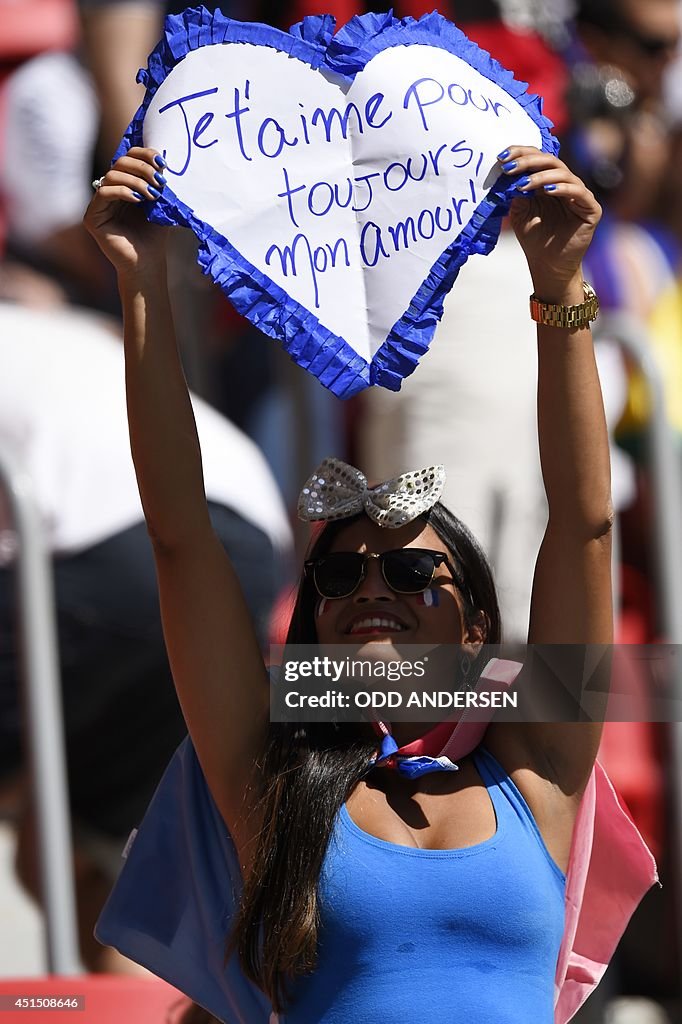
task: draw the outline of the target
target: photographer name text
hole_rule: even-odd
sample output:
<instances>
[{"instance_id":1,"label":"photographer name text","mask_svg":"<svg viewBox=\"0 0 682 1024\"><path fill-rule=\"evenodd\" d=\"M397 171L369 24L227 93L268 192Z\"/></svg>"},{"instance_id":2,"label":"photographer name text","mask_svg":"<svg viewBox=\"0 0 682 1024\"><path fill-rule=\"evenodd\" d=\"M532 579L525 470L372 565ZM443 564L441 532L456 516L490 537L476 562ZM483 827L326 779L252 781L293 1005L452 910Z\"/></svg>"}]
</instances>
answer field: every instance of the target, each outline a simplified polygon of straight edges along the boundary
<instances>
[{"instance_id":1,"label":"photographer name text","mask_svg":"<svg viewBox=\"0 0 682 1024\"><path fill-rule=\"evenodd\" d=\"M369 708L436 708L440 709L495 708L517 708L518 694L498 691L414 691L404 694L397 691L358 691L351 695L339 690L327 690L317 694L302 693L296 690L287 692L285 699L286 706L291 709L310 708L332 709Z\"/></svg>"}]
</instances>

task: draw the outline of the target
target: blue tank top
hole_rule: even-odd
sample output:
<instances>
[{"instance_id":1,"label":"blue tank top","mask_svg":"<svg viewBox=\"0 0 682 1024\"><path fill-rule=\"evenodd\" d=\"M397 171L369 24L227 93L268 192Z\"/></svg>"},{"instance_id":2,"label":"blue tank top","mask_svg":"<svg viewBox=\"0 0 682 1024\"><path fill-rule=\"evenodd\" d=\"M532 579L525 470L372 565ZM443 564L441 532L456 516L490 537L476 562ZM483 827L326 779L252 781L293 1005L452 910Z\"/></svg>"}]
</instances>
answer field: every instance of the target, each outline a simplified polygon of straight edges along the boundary
<instances>
[{"instance_id":1,"label":"blue tank top","mask_svg":"<svg viewBox=\"0 0 682 1024\"><path fill-rule=\"evenodd\" d=\"M564 928L564 875L549 855L530 810L514 783L490 753L479 747L472 758L490 796L497 820L496 834L480 844L455 850L412 849L380 840L359 829L343 806L329 846L320 879L321 923L317 970L294 984L287 1013L280 1017L281 1024L367 1024L386 1021L397 1024L553 1024L554 975Z\"/></svg>"}]
</instances>

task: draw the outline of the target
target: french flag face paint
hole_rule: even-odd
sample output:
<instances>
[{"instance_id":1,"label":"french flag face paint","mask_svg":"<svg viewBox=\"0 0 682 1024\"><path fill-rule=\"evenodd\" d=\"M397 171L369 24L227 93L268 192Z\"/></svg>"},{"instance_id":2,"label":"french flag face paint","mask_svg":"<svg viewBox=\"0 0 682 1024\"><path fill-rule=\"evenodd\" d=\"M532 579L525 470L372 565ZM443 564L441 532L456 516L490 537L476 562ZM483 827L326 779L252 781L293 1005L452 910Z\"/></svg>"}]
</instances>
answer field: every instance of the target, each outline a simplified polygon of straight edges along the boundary
<instances>
[{"instance_id":1,"label":"french flag face paint","mask_svg":"<svg viewBox=\"0 0 682 1024\"><path fill-rule=\"evenodd\" d=\"M439 604L439 596L438 589L434 587L429 587L423 592L417 595L417 604L429 607L437 607Z\"/></svg>"}]
</instances>

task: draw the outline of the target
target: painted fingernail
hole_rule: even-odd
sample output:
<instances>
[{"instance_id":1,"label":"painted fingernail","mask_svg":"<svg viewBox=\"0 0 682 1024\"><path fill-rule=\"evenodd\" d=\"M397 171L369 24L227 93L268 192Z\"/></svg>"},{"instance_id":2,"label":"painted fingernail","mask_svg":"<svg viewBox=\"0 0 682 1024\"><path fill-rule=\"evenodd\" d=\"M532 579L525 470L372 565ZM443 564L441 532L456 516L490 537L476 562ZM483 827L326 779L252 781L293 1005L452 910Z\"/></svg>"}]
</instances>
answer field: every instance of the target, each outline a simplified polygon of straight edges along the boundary
<instances>
[{"instance_id":1,"label":"painted fingernail","mask_svg":"<svg viewBox=\"0 0 682 1024\"><path fill-rule=\"evenodd\" d=\"M159 190L148 184L147 190L151 196L155 199L159 198L161 194Z\"/></svg>"},{"instance_id":2,"label":"painted fingernail","mask_svg":"<svg viewBox=\"0 0 682 1024\"><path fill-rule=\"evenodd\" d=\"M155 179L159 185L163 186L167 183L167 179L158 171L154 173Z\"/></svg>"},{"instance_id":3,"label":"painted fingernail","mask_svg":"<svg viewBox=\"0 0 682 1024\"><path fill-rule=\"evenodd\" d=\"M501 161L502 161L506 160L509 155L510 151L509 149L505 149L504 151L499 154L498 155L497 159Z\"/></svg>"},{"instance_id":4,"label":"painted fingernail","mask_svg":"<svg viewBox=\"0 0 682 1024\"><path fill-rule=\"evenodd\" d=\"M143 196L139 193L135 191L132 191L132 193L133 197L139 201L144 201L145 196Z\"/></svg>"},{"instance_id":5,"label":"painted fingernail","mask_svg":"<svg viewBox=\"0 0 682 1024\"><path fill-rule=\"evenodd\" d=\"M507 163L502 164L502 169L508 173L514 170L517 166L517 161L512 161Z\"/></svg>"},{"instance_id":6,"label":"painted fingernail","mask_svg":"<svg viewBox=\"0 0 682 1024\"><path fill-rule=\"evenodd\" d=\"M517 182L516 186L517 190L521 190L525 188L529 185L531 180L529 176L524 176Z\"/></svg>"},{"instance_id":7,"label":"painted fingernail","mask_svg":"<svg viewBox=\"0 0 682 1024\"><path fill-rule=\"evenodd\" d=\"M164 169L168 166L165 160L161 155L158 154L154 156L154 162L158 168Z\"/></svg>"},{"instance_id":8,"label":"painted fingernail","mask_svg":"<svg viewBox=\"0 0 682 1024\"><path fill-rule=\"evenodd\" d=\"M550 192L556 190L557 187L556 184L547 184L544 186L544 190Z\"/></svg>"}]
</instances>

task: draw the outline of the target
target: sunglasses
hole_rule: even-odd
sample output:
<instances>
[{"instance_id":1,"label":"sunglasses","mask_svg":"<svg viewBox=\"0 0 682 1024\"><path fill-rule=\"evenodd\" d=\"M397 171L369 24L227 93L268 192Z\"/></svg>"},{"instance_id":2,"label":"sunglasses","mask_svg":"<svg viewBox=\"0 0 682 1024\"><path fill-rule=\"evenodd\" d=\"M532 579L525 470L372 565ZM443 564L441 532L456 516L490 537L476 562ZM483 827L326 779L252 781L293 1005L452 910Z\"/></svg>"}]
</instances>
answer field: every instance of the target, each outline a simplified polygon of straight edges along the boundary
<instances>
[{"instance_id":1,"label":"sunglasses","mask_svg":"<svg viewBox=\"0 0 682 1024\"><path fill-rule=\"evenodd\" d=\"M402 548L381 553L333 552L304 563L304 572L311 577L320 596L329 599L345 598L354 593L366 577L369 559L378 559L383 578L390 589L399 594L418 594L424 592L433 581L437 568L442 564L446 565L459 588L463 589L465 583L445 553L416 548Z\"/></svg>"},{"instance_id":2,"label":"sunglasses","mask_svg":"<svg viewBox=\"0 0 682 1024\"><path fill-rule=\"evenodd\" d=\"M672 55L676 50L679 44L678 38L669 36L652 36L641 32L635 27L622 22L615 30L633 44L643 53L653 58L667 54Z\"/></svg>"}]
</instances>

